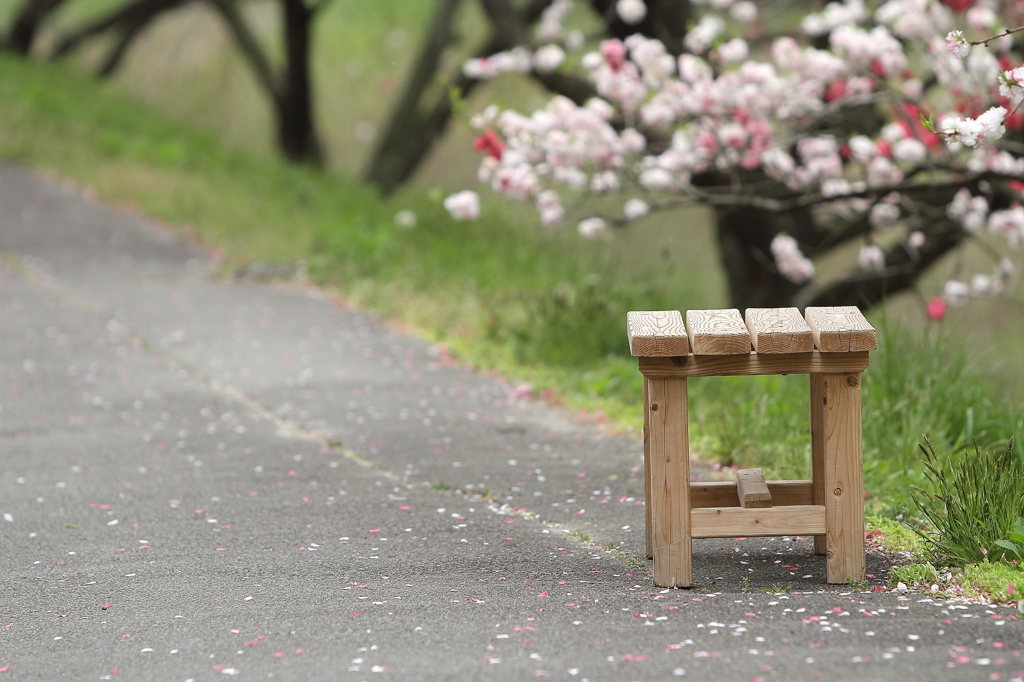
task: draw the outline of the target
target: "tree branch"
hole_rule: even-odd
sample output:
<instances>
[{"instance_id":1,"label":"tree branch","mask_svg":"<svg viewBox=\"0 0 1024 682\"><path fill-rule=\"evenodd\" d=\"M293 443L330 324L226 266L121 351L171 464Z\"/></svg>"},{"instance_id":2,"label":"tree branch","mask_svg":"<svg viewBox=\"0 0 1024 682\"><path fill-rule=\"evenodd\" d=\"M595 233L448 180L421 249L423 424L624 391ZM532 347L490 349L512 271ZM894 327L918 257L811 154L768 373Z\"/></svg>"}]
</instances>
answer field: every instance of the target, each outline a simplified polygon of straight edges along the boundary
<instances>
[{"instance_id":1,"label":"tree branch","mask_svg":"<svg viewBox=\"0 0 1024 682\"><path fill-rule=\"evenodd\" d=\"M246 57L258 80L273 101L280 102L282 95L280 83L269 61L239 12L233 0L207 0L213 8L219 12L231 31L242 53Z\"/></svg>"},{"instance_id":2,"label":"tree branch","mask_svg":"<svg viewBox=\"0 0 1024 682\"><path fill-rule=\"evenodd\" d=\"M51 59L61 57L77 47L85 40L115 28L119 28L126 32L130 32L133 27L139 24L145 25L160 13L173 9L185 4L191 0L137 0L61 38L51 55Z\"/></svg>"}]
</instances>

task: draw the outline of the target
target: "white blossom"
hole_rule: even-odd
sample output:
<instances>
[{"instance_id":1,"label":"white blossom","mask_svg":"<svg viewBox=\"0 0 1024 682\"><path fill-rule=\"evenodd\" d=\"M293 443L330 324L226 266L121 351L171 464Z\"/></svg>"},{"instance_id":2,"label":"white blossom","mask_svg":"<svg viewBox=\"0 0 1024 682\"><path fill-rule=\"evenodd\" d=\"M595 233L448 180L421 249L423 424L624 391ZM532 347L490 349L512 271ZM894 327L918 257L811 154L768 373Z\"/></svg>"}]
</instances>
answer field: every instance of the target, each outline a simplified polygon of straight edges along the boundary
<instances>
[{"instance_id":1,"label":"white blossom","mask_svg":"<svg viewBox=\"0 0 1024 682\"><path fill-rule=\"evenodd\" d=\"M778 234L773 238L770 247L780 273L789 280L797 284L803 283L813 277L815 272L813 263L803 255L796 240L787 234Z\"/></svg>"},{"instance_id":2,"label":"white blossom","mask_svg":"<svg viewBox=\"0 0 1024 682\"><path fill-rule=\"evenodd\" d=\"M478 218L480 214L480 202L479 197L476 192L469 190L464 190L446 198L443 203L444 208L448 211L455 220L474 220Z\"/></svg>"},{"instance_id":3,"label":"white blossom","mask_svg":"<svg viewBox=\"0 0 1024 682\"><path fill-rule=\"evenodd\" d=\"M623 209L625 217L630 220L636 220L648 214L649 210L648 204L639 198L632 198L625 202Z\"/></svg>"},{"instance_id":4,"label":"white blossom","mask_svg":"<svg viewBox=\"0 0 1024 682\"><path fill-rule=\"evenodd\" d=\"M634 25L639 23L647 16L647 8L643 0L618 0L616 4L616 13L623 22L630 25Z\"/></svg>"},{"instance_id":5,"label":"white blossom","mask_svg":"<svg viewBox=\"0 0 1024 682\"><path fill-rule=\"evenodd\" d=\"M968 284L955 280L948 280L943 284L942 294L946 301L951 305L958 307L963 306L968 301L970 294L970 288Z\"/></svg>"},{"instance_id":6,"label":"white blossom","mask_svg":"<svg viewBox=\"0 0 1024 682\"><path fill-rule=\"evenodd\" d=\"M565 60L565 53L562 48L555 44L549 44L540 48L534 53L533 60L534 69L539 73L550 73L559 67Z\"/></svg>"},{"instance_id":7,"label":"white blossom","mask_svg":"<svg viewBox=\"0 0 1024 682\"><path fill-rule=\"evenodd\" d=\"M607 225L605 221L598 217L592 217L581 221L578 225L578 233L585 238L592 239L597 237L607 229Z\"/></svg>"},{"instance_id":8,"label":"white blossom","mask_svg":"<svg viewBox=\"0 0 1024 682\"><path fill-rule=\"evenodd\" d=\"M947 49L957 58L963 60L968 56L971 50L971 46L964 36L962 31L956 30L948 33L945 40Z\"/></svg>"},{"instance_id":9,"label":"white blossom","mask_svg":"<svg viewBox=\"0 0 1024 682\"><path fill-rule=\"evenodd\" d=\"M866 245L859 250L857 262L859 267L863 270L870 270L879 271L885 268L885 258L884 253L881 248L875 245Z\"/></svg>"}]
</instances>

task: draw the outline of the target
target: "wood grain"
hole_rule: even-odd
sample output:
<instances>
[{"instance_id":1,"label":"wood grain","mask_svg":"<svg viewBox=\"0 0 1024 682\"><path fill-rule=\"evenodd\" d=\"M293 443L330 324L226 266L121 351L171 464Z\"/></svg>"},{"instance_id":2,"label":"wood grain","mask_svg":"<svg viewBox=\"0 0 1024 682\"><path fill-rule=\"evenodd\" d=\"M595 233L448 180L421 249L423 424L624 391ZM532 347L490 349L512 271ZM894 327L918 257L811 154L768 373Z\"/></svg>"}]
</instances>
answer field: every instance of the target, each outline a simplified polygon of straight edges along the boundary
<instances>
[{"instance_id":1,"label":"wood grain","mask_svg":"<svg viewBox=\"0 0 1024 682\"><path fill-rule=\"evenodd\" d=\"M644 422L643 428L644 448L644 472L645 494L645 554L647 559L653 559L652 523L651 480L650 437L650 424L649 379L642 376L643 388Z\"/></svg>"},{"instance_id":2,"label":"wood grain","mask_svg":"<svg viewBox=\"0 0 1024 682\"><path fill-rule=\"evenodd\" d=\"M688 428L687 409L687 383L685 378L648 379L649 436L651 472L651 493L648 501L651 506L651 530L654 565L654 584L660 587L688 587L692 585L692 560L690 522Z\"/></svg>"},{"instance_id":3,"label":"wood grain","mask_svg":"<svg viewBox=\"0 0 1024 682\"><path fill-rule=\"evenodd\" d=\"M823 495L826 512L825 544L826 552L827 582L840 585L850 580L857 582L864 580L865 564L861 411L861 394L860 377L855 374L826 374L811 383L819 392L812 395L812 404L820 402L819 414L816 418L812 415L812 461L819 459L815 477L821 472L821 482L815 481L818 495ZM814 430L815 421L820 428Z\"/></svg>"},{"instance_id":4,"label":"wood grain","mask_svg":"<svg viewBox=\"0 0 1024 682\"><path fill-rule=\"evenodd\" d=\"M745 311L745 321L755 352L773 354L807 352L814 351L813 333L796 307L789 308L750 308Z\"/></svg>"},{"instance_id":5,"label":"wood grain","mask_svg":"<svg viewBox=\"0 0 1024 682\"><path fill-rule=\"evenodd\" d=\"M686 329L681 314L677 309L668 311L631 311L627 313L627 332L632 356L660 357L686 355L691 351Z\"/></svg>"},{"instance_id":6,"label":"wood grain","mask_svg":"<svg viewBox=\"0 0 1024 682\"><path fill-rule=\"evenodd\" d=\"M740 507L736 481L716 481L714 482L694 482L690 484L691 508L722 507ZM809 505L813 503L812 498L812 480L773 481L769 479L766 483L772 498L773 506Z\"/></svg>"},{"instance_id":7,"label":"wood grain","mask_svg":"<svg viewBox=\"0 0 1024 682\"><path fill-rule=\"evenodd\" d=\"M773 506L771 494L764 478L762 469L758 468L751 469L741 469L737 471L737 496L740 506L747 509L762 508L769 508Z\"/></svg>"},{"instance_id":8,"label":"wood grain","mask_svg":"<svg viewBox=\"0 0 1024 682\"><path fill-rule=\"evenodd\" d=\"M710 356L695 355L667 358L639 358L639 366L641 373L650 378L715 376L795 374L838 372L860 373L869 365L869 352L831 353L821 353L814 351L809 353L774 354L747 353L742 355Z\"/></svg>"},{"instance_id":9,"label":"wood grain","mask_svg":"<svg viewBox=\"0 0 1024 682\"><path fill-rule=\"evenodd\" d=\"M691 535L696 538L796 535L815 535L825 531L825 507L817 505L801 505L799 506L777 506L767 509L747 509L735 507L693 509L691 513Z\"/></svg>"},{"instance_id":10,"label":"wood grain","mask_svg":"<svg viewBox=\"0 0 1024 682\"><path fill-rule=\"evenodd\" d=\"M837 352L868 351L877 349L876 331L867 321L858 308L854 306L841 306L837 307L808 307L805 311L806 321L812 332L815 347L821 352Z\"/></svg>"},{"instance_id":11,"label":"wood grain","mask_svg":"<svg viewBox=\"0 0 1024 682\"><path fill-rule=\"evenodd\" d=\"M825 402L824 374L813 373L809 378L811 449L812 481L812 503L818 505L825 505L825 445L824 426ZM827 544L825 534L814 535L814 554L823 555L827 554Z\"/></svg>"},{"instance_id":12,"label":"wood grain","mask_svg":"<svg viewBox=\"0 0 1024 682\"><path fill-rule=\"evenodd\" d=\"M686 328L692 352L696 355L721 355L748 354L751 350L750 335L737 309L715 309L713 310L689 310L686 314Z\"/></svg>"}]
</instances>

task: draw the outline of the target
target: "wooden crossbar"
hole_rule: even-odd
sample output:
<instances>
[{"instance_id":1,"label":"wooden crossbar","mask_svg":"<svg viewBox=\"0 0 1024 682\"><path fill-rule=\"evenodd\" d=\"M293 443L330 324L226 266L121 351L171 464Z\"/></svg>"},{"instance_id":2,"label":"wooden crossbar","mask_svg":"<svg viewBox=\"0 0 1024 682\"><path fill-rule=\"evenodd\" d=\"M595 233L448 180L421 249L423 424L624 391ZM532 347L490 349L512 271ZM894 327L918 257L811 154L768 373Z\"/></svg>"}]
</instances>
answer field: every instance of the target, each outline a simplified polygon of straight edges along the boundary
<instances>
[{"instance_id":1,"label":"wooden crossbar","mask_svg":"<svg viewBox=\"0 0 1024 682\"><path fill-rule=\"evenodd\" d=\"M797 506L775 506L764 509L748 509L735 507L691 509L691 533L693 538L737 537L745 536L818 535L826 533L826 511L824 505L801 505Z\"/></svg>"}]
</instances>

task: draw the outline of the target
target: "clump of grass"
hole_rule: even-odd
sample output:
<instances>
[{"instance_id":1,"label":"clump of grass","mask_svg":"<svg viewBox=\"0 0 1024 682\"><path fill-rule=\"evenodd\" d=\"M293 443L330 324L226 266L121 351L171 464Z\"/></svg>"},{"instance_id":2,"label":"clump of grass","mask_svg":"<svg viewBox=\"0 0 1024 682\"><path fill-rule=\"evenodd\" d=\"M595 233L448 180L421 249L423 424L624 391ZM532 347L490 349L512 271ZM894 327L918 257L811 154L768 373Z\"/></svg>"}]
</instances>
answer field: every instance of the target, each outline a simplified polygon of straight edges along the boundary
<instances>
[{"instance_id":1,"label":"clump of grass","mask_svg":"<svg viewBox=\"0 0 1024 682\"><path fill-rule=\"evenodd\" d=\"M1024 569L1020 565L1006 562L982 562L969 565L964 568L963 582L964 592L969 596L983 595L994 602L1010 602L1020 600L1024 589Z\"/></svg>"},{"instance_id":2,"label":"clump of grass","mask_svg":"<svg viewBox=\"0 0 1024 682\"><path fill-rule=\"evenodd\" d=\"M929 585L936 584L940 578L937 570L931 563L925 562L923 563L913 563L894 568L890 571L889 576L891 583L895 585L900 582L910 586Z\"/></svg>"},{"instance_id":3,"label":"clump of grass","mask_svg":"<svg viewBox=\"0 0 1024 682\"><path fill-rule=\"evenodd\" d=\"M1024 514L1024 465L1013 456L1014 441L1012 437L1004 450L982 450L975 444L974 455L965 449L962 457L943 463L928 440L919 447L924 457L925 475L930 484L931 491L915 487L913 498L925 524L918 532L940 559L961 565L1002 558L1006 550L995 543L1009 537L1018 518Z\"/></svg>"},{"instance_id":4,"label":"clump of grass","mask_svg":"<svg viewBox=\"0 0 1024 682\"><path fill-rule=\"evenodd\" d=\"M905 552L914 557L923 557L928 549L927 545L918 534L905 524L898 520L891 519L874 513L866 519L866 525L869 531L880 533L878 537L878 543L886 552L900 553Z\"/></svg>"}]
</instances>

